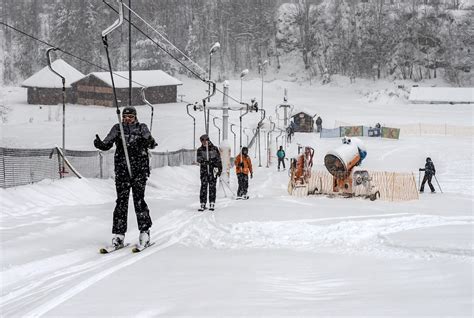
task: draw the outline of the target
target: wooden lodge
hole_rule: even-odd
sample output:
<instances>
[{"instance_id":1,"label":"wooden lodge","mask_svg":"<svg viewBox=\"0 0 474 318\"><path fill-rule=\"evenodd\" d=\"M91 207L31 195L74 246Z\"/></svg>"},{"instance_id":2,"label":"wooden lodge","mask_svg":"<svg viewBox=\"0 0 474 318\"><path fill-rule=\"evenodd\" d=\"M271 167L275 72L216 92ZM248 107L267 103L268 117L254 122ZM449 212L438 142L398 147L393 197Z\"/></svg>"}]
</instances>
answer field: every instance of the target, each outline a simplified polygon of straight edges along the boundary
<instances>
[{"instance_id":1,"label":"wooden lodge","mask_svg":"<svg viewBox=\"0 0 474 318\"><path fill-rule=\"evenodd\" d=\"M142 98L141 91L144 84L146 87L146 98L151 104L168 103L175 103L177 100L177 86L183 84L179 80L160 70L147 70L145 71L133 71L132 76L132 105L144 105L145 103ZM76 95L76 103L86 105L99 105L113 107L113 91L111 78L109 72L94 72L71 84ZM129 93L129 74L126 70L119 72L114 72L114 82L119 106L124 106L128 105Z\"/></svg>"},{"instance_id":2,"label":"wooden lodge","mask_svg":"<svg viewBox=\"0 0 474 318\"><path fill-rule=\"evenodd\" d=\"M58 104L62 104L62 81L60 77L55 74L47 66L42 69L24 81L21 86L27 88L27 100L28 104L54 105ZM86 76L60 58L51 63L51 67L65 78L66 103L76 103L75 94L70 84Z\"/></svg>"},{"instance_id":3,"label":"wooden lodge","mask_svg":"<svg viewBox=\"0 0 474 318\"><path fill-rule=\"evenodd\" d=\"M314 131L314 123L313 116L310 115L304 112L300 112L292 116L292 119L294 132L308 132L310 133Z\"/></svg>"}]
</instances>

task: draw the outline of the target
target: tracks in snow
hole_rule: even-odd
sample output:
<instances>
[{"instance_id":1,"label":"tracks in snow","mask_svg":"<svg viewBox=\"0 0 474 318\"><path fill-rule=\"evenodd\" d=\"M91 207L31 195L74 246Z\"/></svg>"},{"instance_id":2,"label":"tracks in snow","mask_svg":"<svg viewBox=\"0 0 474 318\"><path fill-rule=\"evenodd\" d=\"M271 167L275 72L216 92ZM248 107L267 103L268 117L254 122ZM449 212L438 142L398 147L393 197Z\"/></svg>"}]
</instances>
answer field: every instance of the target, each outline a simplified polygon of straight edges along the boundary
<instances>
[{"instance_id":1,"label":"tracks in snow","mask_svg":"<svg viewBox=\"0 0 474 318\"><path fill-rule=\"evenodd\" d=\"M188 234L187 227L197 219L204 218L204 214L191 214L191 210L175 210L154 221L155 232L152 229L152 238L157 242L156 246L139 254L132 255L131 250L127 248L107 255L100 255L85 248L70 255L74 260L70 262L61 262L59 266L54 264L56 258L68 258L67 254L45 260L38 270L29 272L27 276L21 277L24 270L23 265L2 272L2 278L15 277L2 287L2 296L0 300L0 306L5 316L20 316L37 317L44 314L80 292L117 271L135 263L157 252L175 244ZM50 264L47 268L41 267Z\"/></svg>"}]
</instances>

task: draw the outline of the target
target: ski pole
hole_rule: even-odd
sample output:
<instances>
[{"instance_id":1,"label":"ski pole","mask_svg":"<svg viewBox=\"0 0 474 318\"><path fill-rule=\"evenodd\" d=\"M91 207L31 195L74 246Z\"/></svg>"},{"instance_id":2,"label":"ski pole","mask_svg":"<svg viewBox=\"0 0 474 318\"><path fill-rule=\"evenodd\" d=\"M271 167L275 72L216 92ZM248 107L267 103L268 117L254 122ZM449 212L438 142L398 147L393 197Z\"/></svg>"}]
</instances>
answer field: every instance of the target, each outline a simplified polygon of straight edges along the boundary
<instances>
[{"instance_id":1,"label":"ski pole","mask_svg":"<svg viewBox=\"0 0 474 318\"><path fill-rule=\"evenodd\" d=\"M438 186L441 192L442 194L443 192L438 181L436 177L436 175L433 175Z\"/></svg>"},{"instance_id":2,"label":"ski pole","mask_svg":"<svg viewBox=\"0 0 474 318\"><path fill-rule=\"evenodd\" d=\"M420 178L421 180L421 171L419 171L419 178L418 187L421 187Z\"/></svg>"},{"instance_id":3,"label":"ski pole","mask_svg":"<svg viewBox=\"0 0 474 318\"><path fill-rule=\"evenodd\" d=\"M224 182L221 178L221 184L225 185L230 192L233 196L237 196L236 195L230 187L230 186L225 180Z\"/></svg>"},{"instance_id":4,"label":"ski pole","mask_svg":"<svg viewBox=\"0 0 474 318\"><path fill-rule=\"evenodd\" d=\"M220 176L218 180L220 185L221 186L224 193L224 195L227 199L227 196L226 191L222 182L222 180Z\"/></svg>"}]
</instances>

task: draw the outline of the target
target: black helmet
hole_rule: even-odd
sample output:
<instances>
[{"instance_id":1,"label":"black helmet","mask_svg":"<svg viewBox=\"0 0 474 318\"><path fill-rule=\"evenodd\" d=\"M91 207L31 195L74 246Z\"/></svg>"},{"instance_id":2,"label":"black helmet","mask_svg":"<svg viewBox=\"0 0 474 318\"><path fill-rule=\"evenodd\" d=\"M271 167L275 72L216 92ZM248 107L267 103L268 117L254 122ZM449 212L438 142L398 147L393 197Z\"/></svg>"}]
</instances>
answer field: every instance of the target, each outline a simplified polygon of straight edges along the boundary
<instances>
[{"instance_id":1,"label":"black helmet","mask_svg":"<svg viewBox=\"0 0 474 318\"><path fill-rule=\"evenodd\" d=\"M122 112L122 115L132 115L136 116L137 114L135 107L131 106L128 106L124 108Z\"/></svg>"},{"instance_id":2,"label":"black helmet","mask_svg":"<svg viewBox=\"0 0 474 318\"><path fill-rule=\"evenodd\" d=\"M432 161L430 157L427 157L426 160L426 162L428 162Z\"/></svg>"},{"instance_id":3,"label":"black helmet","mask_svg":"<svg viewBox=\"0 0 474 318\"><path fill-rule=\"evenodd\" d=\"M209 140L209 136L207 134L203 134L200 138L201 143L202 142L207 140L208 142Z\"/></svg>"},{"instance_id":4,"label":"black helmet","mask_svg":"<svg viewBox=\"0 0 474 318\"><path fill-rule=\"evenodd\" d=\"M241 149L242 154L247 155L248 153L248 148L246 147L242 147L242 151Z\"/></svg>"}]
</instances>

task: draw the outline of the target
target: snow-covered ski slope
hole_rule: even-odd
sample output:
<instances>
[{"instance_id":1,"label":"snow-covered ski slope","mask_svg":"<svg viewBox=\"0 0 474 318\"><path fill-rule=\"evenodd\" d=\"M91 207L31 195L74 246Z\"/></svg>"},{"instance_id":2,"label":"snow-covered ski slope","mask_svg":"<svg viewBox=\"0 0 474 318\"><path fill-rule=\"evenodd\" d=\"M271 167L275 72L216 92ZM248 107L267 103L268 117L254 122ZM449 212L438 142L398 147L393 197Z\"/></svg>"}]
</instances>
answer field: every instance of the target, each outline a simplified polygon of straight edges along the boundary
<instances>
[{"instance_id":1,"label":"snow-covered ski slope","mask_svg":"<svg viewBox=\"0 0 474 318\"><path fill-rule=\"evenodd\" d=\"M434 160L443 193L421 195L418 201L396 203L358 199L332 199L320 196L294 198L287 194L288 171L277 172L275 167L258 167L258 158L252 157L256 169L249 188L250 200L237 201L227 196L219 188L216 212L198 213L199 170L197 166L165 167L152 172L146 196L154 221L150 236L157 244L139 254L133 254L129 247L107 255L100 255L97 249L109 243L115 192L113 180L86 179L45 180L37 184L1 190L1 286L0 313L6 317L29 316L127 316L146 317L179 315L192 316L319 316L323 315L368 316L473 316L473 183L472 136L402 136L400 140L365 139L369 154L362 165L370 170L413 172L418 180L418 170L428 155ZM472 110L466 106L390 104L367 104L356 90L343 87L299 87L296 83L268 83L268 103L279 102L282 88L290 85L290 99L298 109L316 112L329 122L336 120L369 124L376 122L421 122L472 125ZM40 131L53 131L61 122L41 120L38 106L25 105L17 88L4 98L12 101L9 122L2 124L2 145L38 147L59 143ZM96 131L104 135L115 121L114 110L96 107L70 106L70 144L75 149L89 149ZM192 146L192 123L181 104L158 106L155 132L162 151ZM286 152L290 155L296 154L297 143L313 146L316 150L315 169L323 169L322 159L327 151L340 144L340 139L319 139L316 135L296 134L295 141ZM139 234L131 204L126 241L135 244ZM202 88L197 83L186 82L192 92ZM236 190L236 179L233 173L229 184ZM139 107L139 115L148 113L146 107ZM28 123L28 116L34 116L33 123Z\"/></svg>"}]
</instances>

